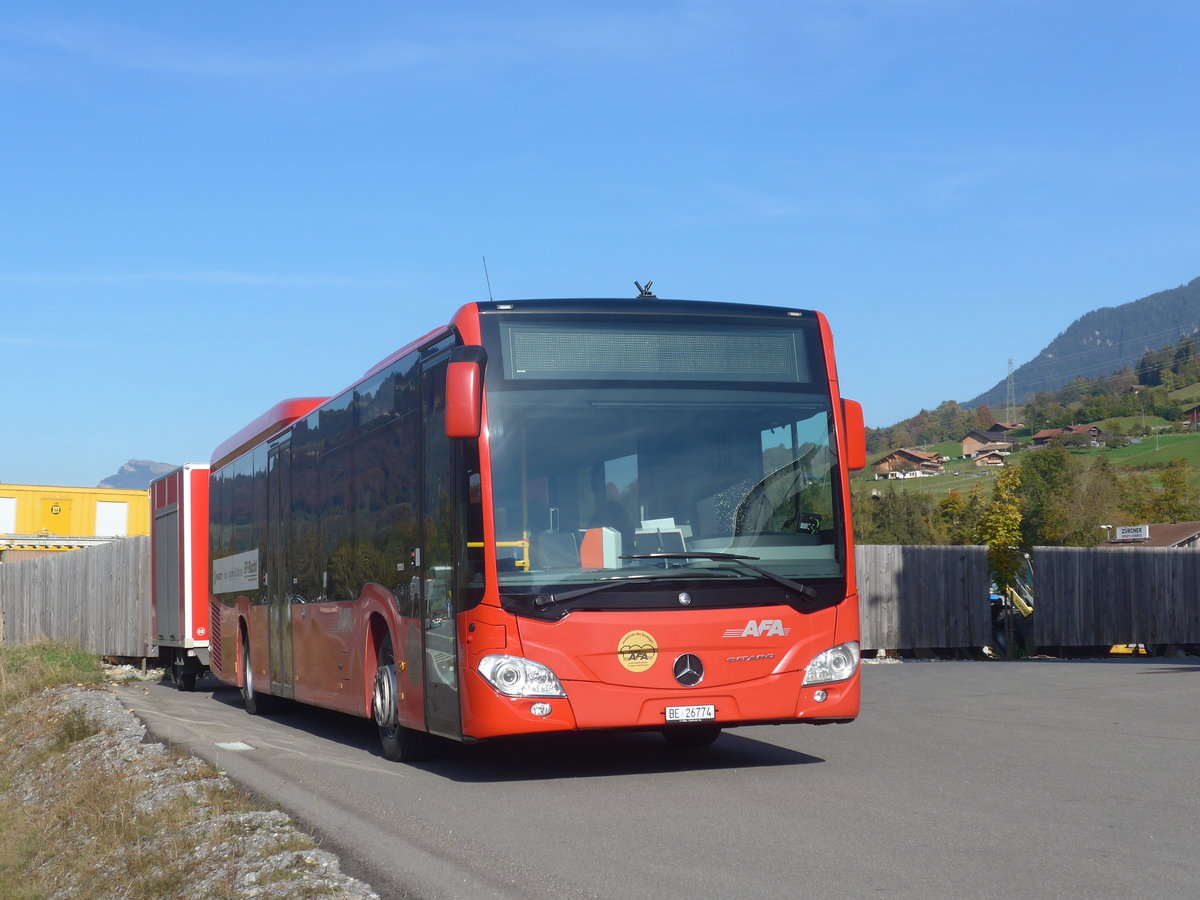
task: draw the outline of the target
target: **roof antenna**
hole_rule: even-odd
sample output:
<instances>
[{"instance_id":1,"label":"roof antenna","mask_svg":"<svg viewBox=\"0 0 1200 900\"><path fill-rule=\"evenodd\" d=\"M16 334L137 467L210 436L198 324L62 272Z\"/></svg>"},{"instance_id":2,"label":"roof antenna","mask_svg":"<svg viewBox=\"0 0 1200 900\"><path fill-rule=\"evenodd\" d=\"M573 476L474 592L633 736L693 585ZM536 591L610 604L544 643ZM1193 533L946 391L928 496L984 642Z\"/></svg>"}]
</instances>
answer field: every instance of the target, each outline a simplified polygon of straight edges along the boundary
<instances>
[{"instance_id":1,"label":"roof antenna","mask_svg":"<svg viewBox=\"0 0 1200 900\"><path fill-rule=\"evenodd\" d=\"M489 302L494 302L492 294L492 287L490 282L490 278L486 261L486 255L482 257L485 274L485 279L487 283L489 299Z\"/></svg>"},{"instance_id":2,"label":"roof antenna","mask_svg":"<svg viewBox=\"0 0 1200 900\"><path fill-rule=\"evenodd\" d=\"M657 299L656 295L652 293L650 289L653 283L652 281L648 281L644 286L635 280L633 283L638 288L639 292L637 299Z\"/></svg>"}]
</instances>

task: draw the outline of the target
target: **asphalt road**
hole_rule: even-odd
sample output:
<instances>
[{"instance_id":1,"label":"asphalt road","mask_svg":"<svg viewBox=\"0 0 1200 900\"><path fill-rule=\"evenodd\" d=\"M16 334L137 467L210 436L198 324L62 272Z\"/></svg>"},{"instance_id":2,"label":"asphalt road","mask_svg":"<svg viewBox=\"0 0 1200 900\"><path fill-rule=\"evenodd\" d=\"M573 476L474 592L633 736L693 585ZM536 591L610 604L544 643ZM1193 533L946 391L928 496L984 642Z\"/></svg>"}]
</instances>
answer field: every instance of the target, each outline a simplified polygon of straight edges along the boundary
<instances>
[{"instance_id":1,"label":"asphalt road","mask_svg":"<svg viewBox=\"0 0 1200 900\"><path fill-rule=\"evenodd\" d=\"M414 766L389 763L377 755L373 730L362 720L296 707L266 720L246 716L236 691L206 680L190 695L163 684L120 688L154 735L207 759L259 794L279 802L341 856L345 870L368 882L384 897L818 898L1200 897L1200 659L1095 661L917 662L865 666L863 715L853 725L758 727L729 731L707 750L680 752L653 734L603 735L451 747L443 760ZM235 740L253 749L222 749Z\"/></svg>"}]
</instances>

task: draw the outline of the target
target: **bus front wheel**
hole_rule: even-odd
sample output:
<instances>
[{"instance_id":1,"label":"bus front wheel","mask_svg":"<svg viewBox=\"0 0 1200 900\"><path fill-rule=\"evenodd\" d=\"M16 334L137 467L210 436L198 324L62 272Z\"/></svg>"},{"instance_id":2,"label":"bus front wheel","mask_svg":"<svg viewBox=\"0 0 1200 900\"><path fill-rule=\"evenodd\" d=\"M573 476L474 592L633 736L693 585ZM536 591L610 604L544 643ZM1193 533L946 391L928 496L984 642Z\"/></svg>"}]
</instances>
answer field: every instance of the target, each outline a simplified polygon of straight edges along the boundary
<instances>
[{"instance_id":1,"label":"bus front wheel","mask_svg":"<svg viewBox=\"0 0 1200 900\"><path fill-rule=\"evenodd\" d=\"M402 762L412 762L427 758L431 755L434 738L427 734L400 725L398 719L398 694L395 659L390 635L385 635L380 644L377 653L377 663L373 694L372 711L378 730L382 754L388 760Z\"/></svg>"}]
</instances>

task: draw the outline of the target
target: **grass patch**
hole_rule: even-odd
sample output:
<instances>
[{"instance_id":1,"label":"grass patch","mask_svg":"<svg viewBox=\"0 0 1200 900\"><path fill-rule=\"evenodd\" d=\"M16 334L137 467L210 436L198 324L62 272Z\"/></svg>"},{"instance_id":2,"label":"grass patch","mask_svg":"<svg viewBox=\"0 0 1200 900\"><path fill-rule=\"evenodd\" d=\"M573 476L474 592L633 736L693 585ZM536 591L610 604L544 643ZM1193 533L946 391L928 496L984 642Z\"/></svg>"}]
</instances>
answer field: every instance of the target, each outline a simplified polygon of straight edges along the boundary
<instances>
[{"instance_id":1,"label":"grass patch","mask_svg":"<svg viewBox=\"0 0 1200 900\"><path fill-rule=\"evenodd\" d=\"M925 447L925 452L937 453L948 459L961 458L962 454L962 444L961 440L953 440L942 442Z\"/></svg>"},{"instance_id":2,"label":"grass patch","mask_svg":"<svg viewBox=\"0 0 1200 900\"><path fill-rule=\"evenodd\" d=\"M1167 466L1175 459L1182 458L1188 461L1191 485L1200 489L1200 434L1164 434L1141 437L1139 441L1120 448L1072 448L1071 455L1088 461L1103 454L1120 471L1152 471ZM976 467L972 460L950 459L944 464L946 475L890 480L876 480L870 467L852 476L852 486L869 486L882 492L893 486L896 490L943 495L955 489L966 494L974 484L979 484L984 491L990 493L992 470ZM1010 457L1011 464L1018 465L1028 454L1039 452L1034 450L1025 450ZM959 476L951 475L955 471L960 472Z\"/></svg>"},{"instance_id":3,"label":"grass patch","mask_svg":"<svg viewBox=\"0 0 1200 900\"><path fill-rule=\"evenodd\" d=\"M1115 466L1150 467L1165 466L1178 457L1185 459L1191 467L1200 467L1200 435L1190 434L1165 434L1163 435L1142 437L1139 443L1106 451L1093 449L1088 451L1089 455L1094 455L1105 451Z\"/></svg>"},{"instance_id":4,"label":"grass patch","mask_svg":"<svg viewBox=\"0 0 1200 900\"><path fill-rule=\"evenodd\" d=\"M1200 382L1169 392L1168 397L1174 402L1182 406L1189 406L1200 400Z\"/></svg>"},{"instance_id":5,"label":"grass patch","mask_svg":"<svg viewBox=\"0 0 1200 900\"><path fill-rule=\"evenodd\" d=\"M29 878L29 869L38 852L39 835L35 829L30 828L24 823L21 809L11 802L0 800L0 822L3 826L0 830L0 900L41 900L45 895Z\"/></svg>"},{"instance_id":6,"label":"grass patch","mask_svg":"<svg viewBox=\"0 0 1200 900\"><path fill-rule=\"evenodd\" d=\"M210 766L155 744L144 744L106 729L86 711L92 707L66 701L67 691L40 693L48 687L103 682L99 660L68 645L41 641L27 646L0 646L0 900L43 900L51 896L108 897L143 900L185 896L203 883L202 897L241 897L246 877L265 875L274 882L301 879L307 870L297 862L277 873L270 856L315 849L312 839L244 792ZM317 895L300 883L295 896Z\"/></svg>"},{"instance_id":7,"label":"grass patch","mask_svg":"<svg viewBox=\"0 0 1200 900\"><path fill-rule=\"evenodd\" d=\"M65 684L96 683L104 679L99 659L66 642L45 640L25 645L0 645L0 715L4 714L15 704L47 688Z\"/></svg>"},{"instance_id":8,"label":"grass patch","mask_svg":"<svg viewBox=\"0 0 1200 900\"><path fill-rule=\"evenodd\" d=\"M73 707L62 715L57 728L52 735L51 748L56 752L62 752L72 745L93 735L99 733L101 727L85 711L77 707Z\"/></svg>"},{"instance_id":9,"label":"grass patch","mask_svg":"<svg viewBox=\"0 0 1200 900\"><path fill-rule=\"evenodd\" d=\"M1116 423L1120 428L1122 434L1131 434L1171 428L1171 424L1168 420L1151 414L1144 417L1138 415L1110 417L1092 422L1078 424L1098 427L1103 431L1109 431L1110 423Z\"/></svg>"},{"instance_id":10,"label":"grass patch","mask_svg":"<svg viewBox=\"0 0 1200 900\"><path fill-rule=\"evenodd\" d=\"M262 805L234 787L211 768L155 745L142 745L143 757L136 764L115 769L102 763L106 744L80 743L98 731L92 722L69 711L31 713L26 705L0 721L6 735L19 727L22 739L39 744L0 761L8 785L35 785L31 799L18 803L11 794L0 798L0 900L40 900L53 895L87 897L119 896L128 900L157 900L164 897L182 897L201 880L209 878L207 897L234 897L242 894L236 878L212 880L214 860L242 862L241 872L255 872L263 865L260 851L246 841L264 827L253 823ZM310 838L292 829L273 841L268 852L303 851L316 847Z\"/></svg>"}]
</instances>

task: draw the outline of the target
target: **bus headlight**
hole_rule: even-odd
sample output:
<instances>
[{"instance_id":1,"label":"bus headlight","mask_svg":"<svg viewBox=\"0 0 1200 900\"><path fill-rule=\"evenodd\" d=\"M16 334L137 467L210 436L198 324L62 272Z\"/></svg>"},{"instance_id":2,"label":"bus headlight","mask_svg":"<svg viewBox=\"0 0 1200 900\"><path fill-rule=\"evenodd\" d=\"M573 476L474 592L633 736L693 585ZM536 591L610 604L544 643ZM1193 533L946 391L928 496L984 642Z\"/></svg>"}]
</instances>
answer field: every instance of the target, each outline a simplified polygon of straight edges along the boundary
<instances>
[{"instance_id":1,"label":"bus headlight","mask_svg":"<svg viewBox=\"0 0 1200 900\"><path fill-rule=\"evenodd\" d=\"M502 694L514 697L566 697L565 693L556 675L548 667L524 658L504 655L489 655L480 661L478 671L489 684Z\"/></svg>"},{"instance_id":2,"label":"bus headlight","mask_svg":"<svg viewBox=\"0 0 1200 900\"><path fill-rule=\"evenodd\" d=\"M842 644L822 652L808 665L803 681L803 685L821 684L847 680L854 675L858 668L861 652L857 641Z\"/></svg>"}]
</instances>

